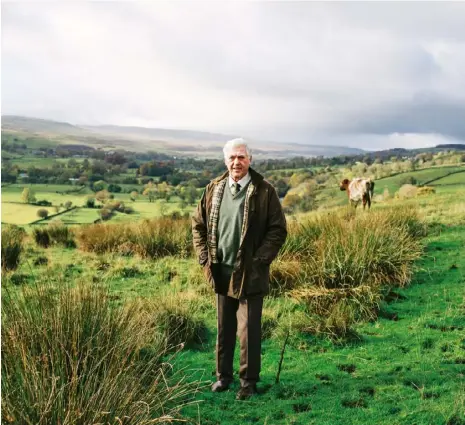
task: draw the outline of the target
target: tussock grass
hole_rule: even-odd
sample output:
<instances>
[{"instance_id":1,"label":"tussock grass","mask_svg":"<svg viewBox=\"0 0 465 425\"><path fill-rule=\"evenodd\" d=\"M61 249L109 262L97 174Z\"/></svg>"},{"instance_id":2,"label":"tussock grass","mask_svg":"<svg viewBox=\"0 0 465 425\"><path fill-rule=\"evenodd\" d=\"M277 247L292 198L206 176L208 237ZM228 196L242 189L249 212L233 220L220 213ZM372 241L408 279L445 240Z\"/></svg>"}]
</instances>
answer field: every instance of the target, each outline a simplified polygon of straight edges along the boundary
<instances>
[{"instance_id":1,"label":"tussock grass","mask_svg":"<svg viewBox=\"0 0 465 425\"><path fill-rule=\"evenodd\" d=\"M58 221L49 223L47 226L33 228L33 236L36 243L43 248L47 248L52 245L59 245L70 248L74 248L76 245L74 238L74 235L71 229L60 221Z\"/></svg>"},{"instance_id":2,"label":"tussock grass","mask_svg":"<svg viewBox=\"0 0 465 425\"><path fill-rule=\"evenodd\" d=\"M82 227L78 233L79 249L100 254L112 252L124 255L132 255L137 254L145 258L156 258L171 255L186 256L192 252L192 241L190 221L185 219L175 221L168 218L159 218L133 223L108 224L102 223Z\"/></svg>"},{"instance_id":3,"label":"tussock grass","mask_svg":"<svg viewBox=\"0 0 465 425\"><path fill-rule=\"evenodd\" d=\"M1 262L2 272L7 271L14 270L18 267L23 249L23 243L25 235L25 231L14 225L6 225L2 226L1 239Z\"/></svg>"},{"instance_id":4,"label":"tussock grass","mask_svg":"<svg viewBox=\"0 0 465 425\"><path fill-rule=\"evenodd\" d=\"M164 292L152 300L148 300L141 305L141 309L147 313L150 318L151 326L158 328L166 336L167 346L169 350L202 344L205 338L206 327L199 317L203 308L204 300L193 293L179 293L181 292L169 293Z\"/></svg>"},{"instance_id":5,"label":"tussock grass","mask_svg":"<svg viewBox=\"0 0 465 425\"><path fill-rule=\"evenodd\" d=\"M40 286L3 297L2 314L2 415L7 421L26 424L92 424L96 423L115 424L141 424L170 423L180 418L179 410L192 394L196 387L196 383L186 384L180 376L171 373L171 365L162 356L166 355L167 340L165 331L153 321L152 315L143 314L136 304L121 306L110 305L110 298L106 291L87 285L78 285L73 288L55 288Z\"/></svg>"},{"instance_id":6,"label":"tussock grass","mask_svg":"<svg viewBox=\"0 0 465 425\"><path fill-rule=\"evenodd\" d=\"M34 228L33 231L33 235L34 239L37 244L38 245L44 248L48 248L51 244L51 240L50 235L47 229L45 228Z\"/></svg>"},{"instance_id":7,"label":"tussock grass","mask_svg":"<svg viewBox=\"0 0 465 425\"><path fill-rule=\"evenodd\" d=\"M405 286L410 282L414 263L422 254L422 246L418 238L425 234L426 228L413 208L385 208L365 214L355 214L345 209L327 214L316 215L309 218L300 225L300 242L307 245L300 251L297 244L292 244L292 249L306 254L295 257L299 265L290 266L290 270L299 270L298 276L290 286L290 295L305 304L309 313L309 322L307 329L314 332L340 336L347 335L354 324L376 317L377 307L381 299L384 286Z\"/></svg>"}]
</instances>

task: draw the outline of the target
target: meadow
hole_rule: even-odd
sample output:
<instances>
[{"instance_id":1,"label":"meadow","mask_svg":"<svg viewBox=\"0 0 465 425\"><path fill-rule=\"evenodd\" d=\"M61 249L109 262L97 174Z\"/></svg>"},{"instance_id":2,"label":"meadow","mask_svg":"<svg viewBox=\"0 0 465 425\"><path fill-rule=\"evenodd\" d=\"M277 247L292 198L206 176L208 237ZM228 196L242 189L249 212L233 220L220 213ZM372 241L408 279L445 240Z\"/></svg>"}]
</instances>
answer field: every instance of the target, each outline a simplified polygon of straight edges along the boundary
<instances>
[{"instance_id":1,"label":"meadow","mask_svg":"<svg viewBox=\"0 0 465 425\"><path fill-rule=\"evenodd\" d=\"M263 322L262 372L258 395L247 401L236 401L237 380L232 390L217 395L209 392L209 384L214 380L216 324L214 295L204 280L191 249L188 219L160 218L160 204L137 200L131 204L139 215L118 214L107 223L92 224L96 209L78 208L58 216L54 223L20 229L2 225L2 422L23 424L78 423L139 424L185 422L195 424L346 424L465 425L465 257L465 198L464 173L449 174L449 166L430 170L415 171L410 174L435 187L435 193L404 199L391 198L374 203L370 211L347 209L347 195L337 189L324 189L320 210L288 217L290 235L271 271L272 295L265 300ZM59 203L62 196L80 207L87 194L59 195L60 187L36 188L36 197ZM22 192L19 184L2 187L2 206L30 206L13 203ZM392 195L401 187L401 175L380 180L374 193L381 194L385 183ZM177 208L178 200L173 198L163 208L169 212ZM282 368L277 382L277 375L282 352Z\"/></svg>"}]
</instances>

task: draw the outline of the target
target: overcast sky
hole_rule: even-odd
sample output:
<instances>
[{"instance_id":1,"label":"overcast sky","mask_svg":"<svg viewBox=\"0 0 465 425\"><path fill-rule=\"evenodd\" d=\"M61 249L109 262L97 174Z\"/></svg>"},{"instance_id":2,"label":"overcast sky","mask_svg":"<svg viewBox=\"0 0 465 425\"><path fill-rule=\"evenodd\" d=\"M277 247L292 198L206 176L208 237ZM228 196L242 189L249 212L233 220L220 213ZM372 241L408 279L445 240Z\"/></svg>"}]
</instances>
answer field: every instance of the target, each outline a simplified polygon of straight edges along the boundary
<instances>
[{"instance_id":1,"label":"overcast sky","mask_svg":"<svg viewBox=\"0 0 465 425\"><path fill-rule=\"evenodd\" d=\"M258 139L313 144L344 145L368 149L430 146L440 143L465 143L465 3L412 3L240 2L70 2L49 2L2 1L2 62L2 113L46 118L78 124L107 124L200 130L247 136Z\"/></svg>"}]
</instances>

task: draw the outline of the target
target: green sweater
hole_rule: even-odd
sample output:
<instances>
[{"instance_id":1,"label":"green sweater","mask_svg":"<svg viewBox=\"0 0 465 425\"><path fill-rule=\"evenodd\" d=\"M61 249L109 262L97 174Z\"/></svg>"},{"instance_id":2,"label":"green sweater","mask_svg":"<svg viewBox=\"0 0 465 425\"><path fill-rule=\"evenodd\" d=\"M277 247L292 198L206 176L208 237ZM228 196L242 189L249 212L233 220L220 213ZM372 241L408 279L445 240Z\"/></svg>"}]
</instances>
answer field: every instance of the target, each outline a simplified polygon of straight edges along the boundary
<instances>
[{"instance_id":1,"label":"green sweater","mask_svg":"<svg viewBox=\"0 0 465 425\"><path fill-rule=\"evenodd\" d=\"M240 242L243 218L244 206L247 189L247 185L240 190L234 197L228 183L224 190L220 208L217 235L217 256L218 260L223 266L223 272L231 272L235 264Z\"/></svg>"}]
</instances>

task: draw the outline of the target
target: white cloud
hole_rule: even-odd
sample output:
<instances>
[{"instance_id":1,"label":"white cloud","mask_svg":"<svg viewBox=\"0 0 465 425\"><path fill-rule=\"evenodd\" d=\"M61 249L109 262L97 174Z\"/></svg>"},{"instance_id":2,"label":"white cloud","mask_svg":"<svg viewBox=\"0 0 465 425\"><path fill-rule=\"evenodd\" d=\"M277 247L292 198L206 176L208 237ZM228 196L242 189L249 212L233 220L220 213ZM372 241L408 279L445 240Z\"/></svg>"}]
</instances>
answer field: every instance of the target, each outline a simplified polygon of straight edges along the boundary
<instances>
[{"instance_id":1,"label":"white cloud","mask_svg":"<svg viewBox=\"0 0 465 425\"><path fill-rule=\"evenodd\" d=\"M249 135L255 138L317 144L349 139L361 144L366 136L377 143L430 143L432 133L444 137L463 137L465 122L458 117L465 106L465 31L460 24L465 20L465 4L449 3L438 5L434 3L356 3L284 2L278 3L204 2L37 2L33 3L2 3L2 113L19 114L90 124L100 123L185 128ZM416 135L414 139L391 138L395 132ZM418 100L427 97L429 103L418 112ZM438 116L437 123L429 116Z\"/></svg>"}]
</instances>

